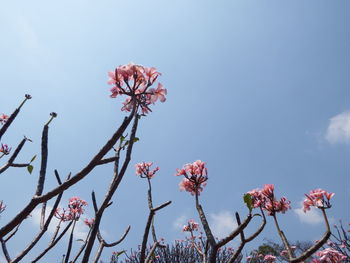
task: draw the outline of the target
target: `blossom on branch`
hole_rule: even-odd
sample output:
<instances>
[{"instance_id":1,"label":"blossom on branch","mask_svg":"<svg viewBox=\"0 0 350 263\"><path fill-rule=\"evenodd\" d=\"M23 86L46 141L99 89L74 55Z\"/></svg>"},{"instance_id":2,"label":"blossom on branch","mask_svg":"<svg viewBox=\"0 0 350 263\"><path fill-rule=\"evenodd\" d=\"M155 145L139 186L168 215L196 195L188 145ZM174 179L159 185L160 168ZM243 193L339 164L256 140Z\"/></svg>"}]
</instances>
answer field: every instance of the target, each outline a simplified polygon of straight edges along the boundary
<instances>
[{"instance_id":1,"label":"blossom on branch","mask_svg":"<svg viewBox=\"0 0 350 263\"><path fill-rule=\"evenodd\" d=\"M319 251L315 254L319 257L319 259L315 259L311 262L314 263L338 263L345 262L347 258L345 255L334 249L330 248L326 248L326 249Z\"/></svg>"},{"instance_id":2,"label":"blossom on branch","mask_svg":"<svg viewBox=\"0 0 350 263\"><path fill-rule=\"evenodd\" d=\"M107 84L114 85L110 91L112 92L111 97L115 98L121 95L126 95L128 96L124 102L121 110L131 112L136 106L136 110L140 108L142 113L146 114L152 110L148 107L159 99L163 103L166 99L167 91L160 82L158 84L156 89L150 88L161 74L153 67L146 67L130 63L128 64L117 67L114 72L108 72L109 79Z\"/></svg>"},{"instance_id":3,"label":"blossom on branch","mask_svg":"<svg viewBox=\"0 0 350 263\"><path fill-rule=\"evenodd\" d=\"M1 144L0 151L0 153L3 153L4 155L8 155L10 152L12 148L8 147L8 145L6 144Z\"/></svg>"},{"instance_id":4,"label":"blossom on branch","mask_svg":"<svg viewBox=\"0 0 350 263\"><path fill-rule=\"evenodd\" d=\"M191 193L193 195L199 195L200 193L206 185L206 181L208 180L207 169L205 166L205 162L200 161L202 160L198 160L194 162L189 164L184 165L182 169L177 169L177 171L176 176L180 176L182 175L186 178L183 178L179 185L181 191L184 190Z\"/></svg>"},{"instance_id":5,"label":"blossom on branch","mask_svg":"<svg viewBox=\"0 0 350 263\"><path fill-rule=\"evenodd\" d=\"M291 208L290 204L291 202L284 197L281 197L280 200L277 200L274 195L274 185L272 184L265 184L263 189L254 189L248 192L247 193L251 196L252 200L252 206L255 208L261 207L263 210L267 211L269 215L274 215L274 214L279 212L284 213L289 209Z\"/></svg>"},{"instance_id":6,"label":"blossom on branch","mask_svg":"<svg viewBox=\"0 0 350 263\"><path fill-rule=\"evenodd\" d=\"M84 200L83 200L78 197L73 197L69 199L68 208L69 209L65 209L57 208L55 212L55 217L63 221L79 220L80 217L85 211L83 207L88 205L86 204L88 203Z\"/></svg>"},{"instance_id":7,"label":"blossom on branch","mask_svg":"<svg viewBox=\"0 0 350 263\"><path fill-rule=\"evenodd\" d=\"M187 224L188 225L184 225L182 231L185 232L189 232L198 231L199 227L199 224L197 223L192 219L190 219Z\"/></svg>"},{"instance_id":8,"label":"blossom on branch","mask_svg":"<svg viewBox=\"0 0 350 263\"><path fill-rule=\"evenodd\" d=\"M95 219L93 218L89 218L91 219L86 218L84 221L84 224L90 228L92 227L95 221Z\"/></svg>"},{"instance_id":9,"label":"blossom on branch","mask_svg":"<svg viewBox=\"0 0 350 263\"><path fill-rule=\"evenodd\" d=\"M0 124L2 124L2 125L6 123L9 117L8 115L2 114L0 116Z\"/></svg>"},{"instance_id":10,"label":"blossom on branch","mask_svg":"<svg viewBox=\"0 0 350 263\"><path fill-rule=\"evenodd\" d=\"M135 165L136 169L136 175L140 176L142 178L146 178L151 179L160 168L158 167L152 170L150 168L153 164L153 162L142 162Z\"/></svg>"},{"instance_id":11,"label":"blossom on branch","mask_svg":"<svg viewBox=\"0 0 350 263\"><path fill-rule=\"evenodd\" d=\"M272 255L268 254L269 255L265 255L264 258L264 262L269 263L275 263L276 261L276 257Z\"/></svg>"},{"instance_id":12,"label":"blossom on branch","mask_svg":"<svg viewBox=\"0 0 350 263\"><path fill-rule=\"evenodd\" d=\"M334 193L328 192L324 190L320 189L314 189L316 190L311 190L309 194L305 194L306 198L303 203L303 211L305 212L309 210L311 206L314 206L318 208L322 208L326 209L331 207L330 200L334 195Z\"/></svg>"}]
</instances>

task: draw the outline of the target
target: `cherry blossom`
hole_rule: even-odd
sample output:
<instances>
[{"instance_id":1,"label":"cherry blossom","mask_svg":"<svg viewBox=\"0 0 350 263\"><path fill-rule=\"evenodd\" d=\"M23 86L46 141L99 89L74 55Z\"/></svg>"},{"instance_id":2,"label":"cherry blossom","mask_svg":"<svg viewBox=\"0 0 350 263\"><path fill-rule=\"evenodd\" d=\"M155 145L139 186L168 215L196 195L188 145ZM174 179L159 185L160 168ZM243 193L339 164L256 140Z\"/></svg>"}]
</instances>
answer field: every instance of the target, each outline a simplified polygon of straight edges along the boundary
<instances>
[{"instance_id":1,"label":"cherry blossom","mask_svg":"<svg viewBox=\"0 0 350 263\"><path fill-rule=\"evenodd\" d=\"M305 212L309 210L311 206L314 206L318 208L322 208L324 209L329 208L331 207L330 200L334 195L334 193L328 192L324 190L320 189L314 189L316 190L311 190L309 194L305 194L306 198L303 203L303 211Z\"/></svg>"},{"instance_id":2,"label":"cherry blossom","mask_svg":"<svg viewBox=\"0 0 350 263\"><path fill-rule=\"evenodd\" d=\"M122 111L132 111L135 106L138 110L140 107L142 114L147 114L152 110L148 107L159 99L161 102L165 102L167 91L160 82L158 84L156 89L150 88L161 74L153 67L146 67L130 63L128 64L117 67L114 72L108 72L109 79L107 83L114 86L110 90L112 94L110 95L113 99L124 94L128 96L123 103Z\"/></svg>"},{"instance_id":3,"label":"cherry blossom","mask_svg":"<svg viewBox=\"0 0 350 263\"><path fill-rule=\"evenodd\" d=\"M140 176L142 178L146 178L151 179L160 168L158 167L152 170L150 168L153 164L153 162L142 162L135 165L136 169L136 175Z\"/></svg>"},{"instance_id":4,"label":"cherry blossom","mask_svg":"<svg viewBox=\"0 0 350 263\"><path fill-rule=\"evenodd\" d=\"M184 190L191 193L193 195L199 195L200 193L206 185L206 181L208 180L207 172L207 168L205 166L205 162L200 161L202 160L198 160L194 162L189 164L185 164L182 169L177 169L177 171L176 176L180 176L182 175L186 178L183 178L179 185L181 191Z\"/></svg>"}]
</instances>

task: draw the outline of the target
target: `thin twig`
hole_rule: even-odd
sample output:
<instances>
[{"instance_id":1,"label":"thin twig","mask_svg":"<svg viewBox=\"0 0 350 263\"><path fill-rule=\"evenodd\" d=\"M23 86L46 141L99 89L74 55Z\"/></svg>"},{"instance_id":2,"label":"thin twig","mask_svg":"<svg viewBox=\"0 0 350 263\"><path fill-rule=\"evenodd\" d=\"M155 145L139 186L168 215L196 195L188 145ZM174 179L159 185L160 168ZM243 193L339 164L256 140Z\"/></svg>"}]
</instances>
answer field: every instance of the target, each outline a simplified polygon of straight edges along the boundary
<instances>
[{"instance_id":1,"label":"thin twig","mask_svg":"<svg viewBox=\"0 0 350 263\"><path fill-rule=\"evenodd\" d=\"M0 174L6 171L9 167L13 165L13 163L15 160L19 153L22 149L25 143L28 140L25 136L18 145L13 153L9 159L7 163L0 168Z\"/></svg>"},{"instance_id":2,"label":"thin twig","mask_svg":"<svg viewBox=\"0 0 350 263\"><path fill-rule=\"evenodd\" d=\"M0 239L1 244L3 252L4 255L7 261L7 262L11 262L11 258L10 257L7 249L6 242L2 239Z\"/></svg>"},{"instance_id":3,"label":"thin twig","mask_svg":"<svg viewBox=\"0 0 350 263\"><path fill-rule=\"evenodd\" d=\"M171 204L171 201L168 201L157 207L150 210L144 233L143 238L140 255L140 263L145 263L145 259L146 247L151 223L156 212L157 211Z\"/></svg>"},{"instance_id":4,"label":"thin twig","mask_svg":"<svg viewBox=\"0 0 350 263\"><path fill-rule=\"evenodd\" d=\"M58 243L68 230L72 224L73 222L74 221L70 221L69 223L58 237L52 242L50 242L50 243L46 249L34 259L31 263L34 263L41 259L48 251Z\"/></svg>"},{"instance_id":5,"label":"thin twig","mask_svg":"<svg viewBox=\"0 0 350 263\"><path fill-rule=\"evenodd\" d=\"M19 106L10 116L7 120L5 124L1 127L0 132L0 141L3 135L4 135L8 128L12 123L20 111L21 108L28 99L31 99L31 96L27 94L26 93L25 98Z\"/></svg>"}]
</instances>

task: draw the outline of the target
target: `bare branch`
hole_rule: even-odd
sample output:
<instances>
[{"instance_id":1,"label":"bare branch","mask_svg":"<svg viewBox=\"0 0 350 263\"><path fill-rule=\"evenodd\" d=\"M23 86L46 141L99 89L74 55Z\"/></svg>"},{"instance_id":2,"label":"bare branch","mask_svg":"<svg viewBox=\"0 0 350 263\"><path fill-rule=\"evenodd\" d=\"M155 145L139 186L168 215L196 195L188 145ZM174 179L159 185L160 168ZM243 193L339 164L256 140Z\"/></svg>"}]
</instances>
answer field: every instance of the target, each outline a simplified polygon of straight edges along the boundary
<instances>
[{"instance_id":1,"label":"bare branch","mask_svg":"<svg viewBox=\"0 0 350 263\"><path fill-rule=\"evenodd\" d=\"M152 263L152 258L155 250L159 244L159 242L155 242L151 248L147 257L145 261L147 263Z\"/></svg>"},{"instance_id":2,"label":"bare branch","mask_svg":"<svg viewBox=\"0 0 350 263\"><path fill-rule=\"evenodd\" d=\"M73 222L74 221L70 221L69 223L58 237L52 242L50 242L50 243L46 249L34 259L31 263L34 263L41 259L46 253L58 243L68 230L72 224Z\"/></svg>"},{"instance_id":3,"label":"bare branch","mask_svg":"<svg viewBox=\"0 0 350 263\"><path fill-rule=\"evenodd\" d=\"M218 248L223 246L232 240L244 230L247 225L248 225L252 218L252 216L250 213L246 218L241 225L240 225L232 232L226 237L222 239L218 242L217 243L216 247Z\"/></svg>"},{"instance_id":4,"label":"bare branch","mask_svg":"<svg viewBox=\"0 0 350 263\"><path fill-rule=\"evenodd\" d=\"M9 167L14 167L19 168L26 167L30 165L29 163L17 163L19 164L15 163L13 163L9 165L11 166Z\"/></svg>"},{"instance_id":5,"label":"bare branch","mask_svg":"<svg viewBox=\"0 0 350 263\"><path fill-rule=\"evenodd\" d=\"M131 155L136 134L138 123L138 116L134 110L132 113L135 114L129 142L126 153L125 159L122 167L119 173L118 171L119 155L119 151L117 151L116 156L118 157L115 164L114 173L113 179L108 191L99 209L95 214L95 221L92 227L91 235L90 235L87 246L84 253L83 262L88 262L94 242L96 238L99 227L104 211L108 206L112 197L119 185L125 173L129 163L131 159ZM135 106L134 109L135 111Z\"/></svg>"},{"instance_id":6,"label":"bare branch","mask_svg":"<svg viewBox=\"0 0 350 263\"><path fill-rule=\"evenodd\" d=\"M25 143L28 139L26 138L27 137L23 138L16 148L15 150L9 159L7 163L0 168L0 174L6 171L12 165L19 153L22 149Z\"/></svg>"},{"instance_id":7,"label":"bare branch","mask_svg":"<svg viewBox=\"0 0 350 263\"><path fill-rule=\"evenodd\" d=\"M59 204L63 194L59 194L57 198L49 215L45 223L41 229L41 230L37 235L29 244L24 250L17 255L15 259L13 259L11 263L16 263L20 261L23 257L27 255L27 254L37 243L42 237L47 230L49 226Z\"/></svg>"},{"instance_id":8,"label":"bare branch","mask_svg":"<svg viewBox=\"0 0 350 263\"><path fill-rule=\"evenodd\" d=\"M10 257L7 249L6 242L2 239L0 239L1 244L4 255L7 261L7 262L11 262L11 258Z\"/></svg>"},{"instance_id":9,"label":"bare branch","mask_svg":"<svg viewBox=\"0 0 350 263\"><path fill-rule=\"evenodd\" d=\"M100 160L97 164L97 165L101 165L113 162L116 160L116 157L109 157L111 158L107 158Z\"/></svg>"},{"instance_id":10,"label":"bare branch","mask_svg":"<svg viewBox=\"0 0 350 263\"><path fill-rule=\"evenodd\" d=\"M133 112L127 117L126 117L121 125L118 129L97 154L91 160L83 169L74 176L59 186L55 188L49 192L43 195L39 196L34 196L26 206L9 222L0 229L0 238L6 235L12 230L30 214L37 205L44 202L49 200L55 196L61 193L84 178L86 176L95 168L97 164L103 157L113 146L118 139L120 138L132 119L134 112Z\"/></svg>"},{"instance_id":11,"label":"bare branch","mask_svg":"<svg viewBox=\"0 0 350 263\"><path fill-rule=\"evenodd\" d=\"M293 263L301 262L307 259L325 244L331 235L331 232L329 224L325 210L325 208L320 208L322 211L326 226L326 231L321 239L318 241L311 247L303 253L303 254L296 258L290 258L290 262Z\"/></svg>"},{"instance_id":12,"label":"bare branch","mask_svg":"<svg viewBox=\"0 0 350 263\"><path fill-rule=\"evenodd\" d=\"M102 237L100 231L98 231L97 236L98 239L100 243L98 250L93 261L93 263L97 263L101 255L104 248L107 247L113 247L117 245L123 241L127 235L130 230L131 227L130 224L122 236L118 241L111 243L107 243Z\"/></svg>"},{"instance_id":13,"label":"bare branch","mask_svg":"<svg viewBox=\"0 0 350 263\"><path fill-rule=\"evenodd\" d=\"M144 233L143 238L141 249L140 259L140 263L144 263L145 261L145 259L146 247L149 233L151 224L154 216L156 212L157 211L171 204L171 201L168 201L157 207L150 210L148 219L146 225Z\"/></svg>"},{"instance_id":14,"label":"bare branch","mask_svg":"<svg viewBox=\"0 0 350 263\"><path fill-rule=\"evenodd\" d=\"M20 111L21 108L28 99L31 99L31 96L27 94L26 93L25 98L20 105L10 116L7 120L5 124L1 127L0 132L0 141L2 137L4 135L8 128L12 123L17 116Z\"/></svg>"}]
</instances>

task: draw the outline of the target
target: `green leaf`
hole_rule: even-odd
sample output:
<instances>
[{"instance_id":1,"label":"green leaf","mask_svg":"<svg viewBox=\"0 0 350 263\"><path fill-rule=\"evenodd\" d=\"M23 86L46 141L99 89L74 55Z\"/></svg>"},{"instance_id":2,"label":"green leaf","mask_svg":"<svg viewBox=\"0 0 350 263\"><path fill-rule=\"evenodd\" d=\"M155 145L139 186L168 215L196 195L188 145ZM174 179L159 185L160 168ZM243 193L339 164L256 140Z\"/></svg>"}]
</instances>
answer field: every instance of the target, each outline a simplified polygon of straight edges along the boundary
<instances>
[{"instance_id":1,"label":"green leaf","mask_svg":"<svg viewBox=\"0 0 350 263\"><path fill-rule=\"evenodd\" d=\"M32 165L28 165L27 168L28 172L31 174L33 170L34 167Z\"/></svg>"},{"instance_id":2,"label":"green leaf","mask_svg":"<svg viewBox=\"0 0 350 263\"><path fill-rule=\"evenodd\" d=\"M120 138L120 141L123 142L124 141L126 137L124 137L123 134Z\"/></svg>"},{"instance_id":3,"label":"green leaf","mask_svg":"<svg viewBox=\"0 0 350 263\"><path fill-rule=\"evenodd\" d=\"M250 212L251 212L253 208L252 201L253 203L251 195L247 193L247 195L246 193L243 197L244 202L248 208Z\"/></svg>"},{"instance_id":4,"label":"green leaf","mask_svg":"<svg viewBox=\"0 0 350 263\"><path fill-rule=\"evenodd\" d=\"M35 159L36 159L37 155L34 155L30 161L31 164Z\"/></svg>"},{"instance_id":5,"label":"green leaf","mask_svg":"<svg viewBox=\"0 0 350 263\"><path fill-rule=\"evenodd\" d=\"M135 137L133 141L134 143L140 140L139 139L138 137L137 137Z\"/></svg>"}]
</instances>

